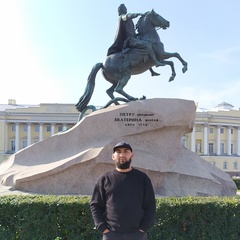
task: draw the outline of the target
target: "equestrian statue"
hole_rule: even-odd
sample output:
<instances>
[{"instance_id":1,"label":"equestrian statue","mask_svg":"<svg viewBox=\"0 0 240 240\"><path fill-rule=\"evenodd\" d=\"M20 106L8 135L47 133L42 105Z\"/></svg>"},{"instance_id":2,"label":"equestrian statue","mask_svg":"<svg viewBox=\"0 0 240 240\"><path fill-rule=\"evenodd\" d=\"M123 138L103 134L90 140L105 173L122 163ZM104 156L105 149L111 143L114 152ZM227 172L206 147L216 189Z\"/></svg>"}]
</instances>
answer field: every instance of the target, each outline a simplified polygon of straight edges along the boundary
<instances>
[{"instance_id":1,"label":"equestrian statue","mask_svg":"<svg viewBox=\"0 0 240 240\"><path fill-rule=\"evenodd\" d=\"M173 53L165 52L163 43L160 40L157 30L161 28L166 30L171 24L153 10L145 13L127 13L127 9L125 5L121 4L118 9L119 19L118 26L114 42L108 50L106 59L104 63L98 63L94 65L89 75L85 91L75 106L79 112L84 113L88 109L93 107L88 105L94 90L96 76L99 70L102 69L102 73L105 79L113 85L106 91L111 100L103 107L106 107L114 103L118 105L120 101L126 102L138 100L139 99L130 95L123 90L132 75L140 74L148 70L150 71L152 76L158 76L159 74L153 71L152 67L156 67L168 65L171 67L172 73L168 81L173 81L176 75L174 64L174 62L165 60L173 57L177 58L183 65L182 71L184 74L187 70L187 62L183 60L179 53ZM137 33L136 33L133 19L140 16L136 26ZM123 96L123 97L114 98L114 92L116 92ZM144 95L140 100L145 98Z\"/></svg>"}]
</instances>

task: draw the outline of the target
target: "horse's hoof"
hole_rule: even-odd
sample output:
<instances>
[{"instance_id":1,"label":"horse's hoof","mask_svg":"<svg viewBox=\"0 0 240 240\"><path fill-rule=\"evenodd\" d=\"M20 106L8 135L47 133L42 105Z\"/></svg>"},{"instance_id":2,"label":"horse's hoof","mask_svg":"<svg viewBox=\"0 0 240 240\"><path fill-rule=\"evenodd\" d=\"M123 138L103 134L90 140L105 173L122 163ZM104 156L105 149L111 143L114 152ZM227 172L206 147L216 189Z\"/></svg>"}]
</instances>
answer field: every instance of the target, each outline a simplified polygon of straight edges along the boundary
<instances>
[{"instance_id":1,"label":"horse's hoof","mask_svg":"<svg viewBox=\"0 0 240 240\"><path fill-rule=\"evenodd\" d=\"M186 61L183 65L182 72L185 73L188 69L188 65Z\"/></svg>"},{"instance_id":2,"label":"horse's hoof","mask_svg":"<svg viewBox=\"0 0 240 240\"><path fill-rule=\"evenodd\" d=\"M182 69L183 74L184 73L188 70L187 66L184 66Z\"/></svg>"},{"instance_id":3,"label":"horse's hoof","mask_svg":"<svg viewBox=\"0 0 240 240\"><path fill-rule=\"evenodd\" d=\"M147 97L143 95L140 99L141 100L145 100L146 98Z\"/></svg>"},{"instance_id":4,"label":"horse's hoof","mask_svg":"<svg viewBox=\"0 0 240 240\"><path fill-rule=\"evenodd\" d=\"M160 76L160 74L156 72L154 72L150 75L153 76Z\"/></svg>"},{"instance_id":5,"label":"horse's hoof","mask_svg":"<svg viewBox=\"0 0 240 240\"><path fill-rule=\"evenodd\" d=\"M172 76L169 78L169 82L174 81L174 78L176 78Z\"/></svg>"}]
</instances>

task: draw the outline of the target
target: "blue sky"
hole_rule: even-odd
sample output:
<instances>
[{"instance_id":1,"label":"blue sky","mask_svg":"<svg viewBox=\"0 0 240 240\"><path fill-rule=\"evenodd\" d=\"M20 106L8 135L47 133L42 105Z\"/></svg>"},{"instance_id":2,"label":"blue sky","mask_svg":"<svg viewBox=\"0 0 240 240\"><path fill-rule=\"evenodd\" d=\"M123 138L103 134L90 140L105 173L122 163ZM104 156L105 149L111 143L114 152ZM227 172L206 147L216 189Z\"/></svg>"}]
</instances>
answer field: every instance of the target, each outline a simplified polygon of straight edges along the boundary
<instances>
[{"instance_id":1,"label":"blue sky","mask_svg":"<svg viewBox=\"0 0 240 240\"><path fill-rule=\"evenodd\" d=\"M239 70L240 56L240 12L240 0L204 0L200 1L184 0L174 0L162 1L156 0L122 1L116 0L112 1L106 0L101 1L67 0L0 0L0 77L1 85L0 104L7 103L8 99L16 99L18 104L61 103L76 103L85 89L87 78L93 66L99 62L104 62L108 48L113 42L118 19L117 8L121 3L125 3L129 12L145 12L153 9L170 22L170 29L157 31L165 47L165 51L172 52L178 52L189 63L189 70L183 75L181 71L182 66L178 60L172 58L175 64L177 75L174 82L167 82L171 73L169 66L161 67L154 70L162 74L158 77L151 77L149 72L133 76L125 88L126 92L135 97L140 97L144 95L148 98L179 98L193 100L201 107L211 108L224 101L232 104L237 110L240 106L240 74ZM98 106L104 105L110 99L105 92L110 86L99 71L96 80L96 86L90 104Z\"/></svg>"}]
</instances>

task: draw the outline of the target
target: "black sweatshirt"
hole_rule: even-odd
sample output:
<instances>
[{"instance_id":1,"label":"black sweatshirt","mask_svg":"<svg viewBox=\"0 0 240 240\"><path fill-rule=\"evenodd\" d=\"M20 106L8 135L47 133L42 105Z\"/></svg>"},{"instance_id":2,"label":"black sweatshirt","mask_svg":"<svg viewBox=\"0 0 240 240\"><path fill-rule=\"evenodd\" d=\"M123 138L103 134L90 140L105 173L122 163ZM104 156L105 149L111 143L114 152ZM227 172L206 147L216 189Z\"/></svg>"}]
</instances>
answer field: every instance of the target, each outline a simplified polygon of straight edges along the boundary
<instances>
[{"instance_id":1,"label":"black sweatshirt","mask_svg":"<svg viewBox=\"0 0 240 240\"><path fill-rule=\"evenodd\" d=\"M96 228L102 232L106 229L118 232L132 232L141 229L146 232L153 224L155 216L156 207L154 191L149 177L144 173L136 169L133 169L129 172L123 173L113 170L104 174L98 181L95 187L90 205L90 207Z\"/></svg>"}]
</instances>

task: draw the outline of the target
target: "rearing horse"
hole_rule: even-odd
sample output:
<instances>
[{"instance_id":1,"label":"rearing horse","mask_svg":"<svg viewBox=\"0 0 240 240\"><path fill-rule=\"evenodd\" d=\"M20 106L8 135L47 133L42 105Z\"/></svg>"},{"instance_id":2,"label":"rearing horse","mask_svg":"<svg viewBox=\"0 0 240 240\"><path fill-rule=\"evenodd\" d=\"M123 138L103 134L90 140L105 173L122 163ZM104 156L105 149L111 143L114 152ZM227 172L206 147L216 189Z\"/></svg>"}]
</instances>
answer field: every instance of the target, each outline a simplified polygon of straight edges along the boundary
<instances>
[{"instance_id":1,"label":"rearing horse","mask_svg":"<svg viewBox=\"0 0 240 240\"><path fill-rule=\"evenodd\" d=\"M113 99L105 106L108 106L112 103L118 104L113 94L115 91L125 97L119 100L126 101L133 101L138 99L126 93L123 89L126 85L131 77L131 75L139 74L144 72L154 66L152 59L145 55L143 56L139 50L139 49L132 48L127 50L127 51L115 53L107 57L104 63L99 63L95 64L90 73L88 79L87 85L84 93L81 97L76 105L77 110L81 112L85 111L93 93L95 85L95 79L98 72L101 68L104 78L113 85L106 91L110 98ZM179 59L183 65L183 73L187 72L187 62L184 61L178 53L168 53L164 51L164 47L156 31L156 28L161 28L165 29L169 27L169 22L152 10L140 18L137 24L137 28L140 38L151 43L156 55L158 60L164 65L170 65L172 70L172 74L169 81L173 81L176 75L173 62L164 60L173 57L175 57ZM125 65L124 69L121 71L121 66Z\"/></svg>"},{"instance_id":2,"label":"rearing horse","mask_svg":"<svg viewBox=\"0 0 240 240\"><path fill-rule=\"evenodd\" d=\"M172 70L172 75L169 80L169 81L173 81L176 75L176 74L173 61L167 61L164 59L168 59L174 57L178 59L183 65L182 71L184 74L187 70L187 62L183 60L179 53L176 52L174 53L165 52L163 43L162 43L158 34L156 31L156 27L166 29L166 20L152 10L150 13L145 15L140 18L137 24L137 29L141 39L147 41L151 43L158 60L164 65L170 65L170 66ZM160 22L164 23L161 25L158 23Z\"/></svg>"}]
</instances>

